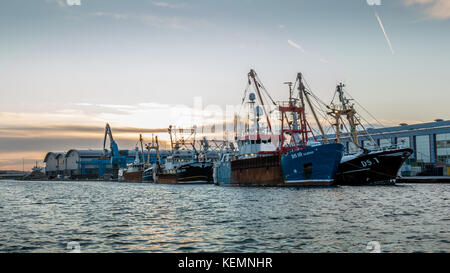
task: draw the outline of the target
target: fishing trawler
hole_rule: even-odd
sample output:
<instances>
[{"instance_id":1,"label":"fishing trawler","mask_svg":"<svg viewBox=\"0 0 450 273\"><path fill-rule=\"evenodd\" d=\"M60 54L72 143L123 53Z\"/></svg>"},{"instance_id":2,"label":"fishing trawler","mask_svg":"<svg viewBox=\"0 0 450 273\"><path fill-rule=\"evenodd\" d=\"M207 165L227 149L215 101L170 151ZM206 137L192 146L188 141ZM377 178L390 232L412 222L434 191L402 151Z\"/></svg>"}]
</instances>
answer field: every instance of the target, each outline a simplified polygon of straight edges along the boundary
<instances>
[{"instance_id":1,"label":"fishing trawler","mask_svg":"<svg viewBox=\"0 0 450 273\"><path fill-rule=\"evenodd\" d=\"M219 156L218 160L214 162L213 171L213 180L215 185L229 185L231 176L231 159L235 157L237 153L236 149L233 142L228 141L227 135L225 138L226 140L222 142L223 146L219 147L218 157Z\"/></svg>"},{"instance_id":2,"label":"fishing trawler","mask_svg":"<svg viewBox=\"0 0 450 273\"><path fill-rule=\"evenodd\" d=\"M343 154L343 145L338 143L328 144L322 144L316 141L309 141L308 137L312 132L305 114L305 93L300 72L297 78L299 95L295 99L292 93L292 84L289 85L289 101L276 103L270 96L253 69L248 74L248 85L246 91L253 84L256 93L249 93L249 105L254 123L253 130L246 129L246 135L236 138L239 151L235 154L224 154L215 167L215 179L217 185L244 186L325 186L333 184L336 172ZM270 99L272 104L276 106L281 115L281 130L279 135L274 134L261 91ZM264 113L267 123L267 133L263 132L258 121ZM256 94L259 98L260 105L256 105ZM311 106L311 111L315 110Z\"/></svg>"},{"instance_id":3,"label":"fishing trawler","mask_svg":"<svg viewBox=\"0 0 450 273\"><path fill-rule=\"evenodd\" d=\"M303 83L303 77L301 73L298 73L294 87L297 83L298 89L298 98L293 98L292 91L290 87L290 97L289 102L279 103L279 109L282 115L281 136L281 164L285 181L290 184L297 185L333 185L337 169L344 153L344 146L339 143L322 143L318 142L316 137L313 133L310 125L306 118L305 107L307 103L317 125L322 133L323 131L311 101ZM290 118L287 113L292 114ZM290 138L288 143L286 137Z\"/></svg>"},{"instance_id":4,"label":"fishing trawler","mask_svg":"<svg viewBox=\"0 0 450 273\"><path fill-rule=\"evenodd\" d=\"M148 152L147 161L146 165L143 146L143 138L141 133L139 136L139 141L141 149L139 149L136 142L135 153L135 158L133 162L126 165L126 168L120 168L118 171L118 181L125 182L143 182L143 173L145 169L149 166L148 162L150 154Z\"/></svg>"},{"instance_id":5,"label":"fishing trawler","mask_svg":"<svg viewBox=\"0 0 450 273\"><path fill-rule=\"evenodd\" d=\"M346 117L349 127L349 136L352 144L355 148L354 152L349 151L343 156L336 175L336 184L341 185L352 185L393 184L401 167L407 158L413 153L413 149L401 147L401 145L392 145L388 147L379 147L361 123L353 104L350 104L350 99L347 99L344 93L344 84L340 83L336 88L336 93L339 98L339 102L328 107L331 111L327 113L335 120L334 126L336 131L336 142L340 142L342 139L341 129L345 126L342 116ZM369 149L360 145L358 141L357 125L363 128L362 132L366 134L365 138L370 140L375 149Z\"/></svg>"},{"instance_id":6,"label":"fishing trawler","mask_svg":"<svg viewBox=\"0 0 450 273\"><path fill-rule=\"evenodd\" d=\"M205 161L194 159L188 159L175 155L177 156L167 156L165 164L164 163L161 168L156 168L153 177L153 182L160 184L213 184L213 167L214 163L210 161Z\"/></svg>"},{"instance_id":7,"label":"fishing trawler","mask_svg":"<svg viewBox=\"0 0 450 273\"><path fill-rule=\"evenodd\" d=\"M213 184L213 162L207 158L207 148L202 148L200 151L196 150L195 136L196 132L196 127L189 129L177 129L170 126L169 131L171 141L172 155L166 157L164 165L159 160L157 165L153 170L153 179L154 183L163 184ZM177 133L182 133L184 132L190 132L190 135L185 139L184 137L177 139ZM202 147L206 145L205 138L201 143ZM181 149L189 146L190 145L192 149Z\"/></svg>"},{"instance_id":8,"label":"fishing trawler","mask_svg":"<svg viewBox=\"0 0 450 273\"><path fill-rule=\"evenodd\" d=\"M139 150L136 146L135 151L135 159L132 163L128 163L126 168L120 168L118 172L118 181L123 182L142 182L142 175L144 167L144 165L141 160L139 154Z\"/></svg>"},{"instance_id":9,"label":"fishing trawler","mask_svg":"<svg viewBox=\"0 0 450 273\"><path fill-rule=\"evenodd\" d=\"M218 161L214 163L213 172L213 178L214 184L218 186L224 185L230 185L231 179L231 163L230 163L235 154L234 150L233 152L227 152L221 153L220 157Z\"/></svg>"},{"instance_id":10,"label":"fishing trawler","mask_svg":"<svg viewBox=\"0 0 450 273\"><path fill-rule=\"evenodd\" d=\"M145 145L147 152L148 156L147 157L147 163L142 173L142 182L147 183L154 183L154 175L157 169L161 164L161 157L159 147L158 135L154 137L152 134L152 142ZM156 157L156 162L151 164L150 163L150 159L151 151L155 149Z\"/></svg>"}]
</instances>

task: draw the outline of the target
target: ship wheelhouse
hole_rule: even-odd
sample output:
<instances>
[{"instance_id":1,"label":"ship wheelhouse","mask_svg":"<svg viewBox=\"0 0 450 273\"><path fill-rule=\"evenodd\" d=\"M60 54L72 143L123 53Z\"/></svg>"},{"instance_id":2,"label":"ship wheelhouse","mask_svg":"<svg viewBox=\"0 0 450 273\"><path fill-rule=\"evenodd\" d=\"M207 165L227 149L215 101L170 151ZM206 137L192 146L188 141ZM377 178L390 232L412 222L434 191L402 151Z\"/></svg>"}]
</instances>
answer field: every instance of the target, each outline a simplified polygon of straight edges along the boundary
<instances>
[{"instance_id":1,"label":"ship wheelhouse","mask_svg":"<svg viewBox=\"0 0 450 273\"><path fill-rule=\"evenodd\" d=\"M246 158L255 157L262 154L271 154L277 151L278 143L278 138L276 135L264 134L260 134L258 135L247 135L242 137L237 140L238 149L240 158Z\"/></svg>"}]
</instances>

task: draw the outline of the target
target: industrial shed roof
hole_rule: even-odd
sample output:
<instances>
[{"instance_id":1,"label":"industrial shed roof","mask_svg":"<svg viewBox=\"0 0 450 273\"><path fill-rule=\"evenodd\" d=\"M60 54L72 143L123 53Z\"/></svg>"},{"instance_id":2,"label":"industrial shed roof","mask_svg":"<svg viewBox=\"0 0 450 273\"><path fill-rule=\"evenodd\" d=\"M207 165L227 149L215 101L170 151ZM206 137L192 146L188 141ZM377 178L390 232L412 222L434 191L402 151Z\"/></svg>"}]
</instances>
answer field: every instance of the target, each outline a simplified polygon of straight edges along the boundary
<instances>
[{"instance_id":1,"label":"industrial shed roof","mask_svg":"<svg viewBox=\"0 0 450 273\"><path fill-rule=\"evenodd\" d=\"M92 149L84 150L72 149L67 152L66 157L69 157L71 154L76 152L81 157L99 157L103 155L103 150L90 150Z\"/></svg>"},{"instance_id":2,"label":"industrial shed roof","mask_svg":"<svg viewBox=\"0 0 450 273\"><path fill-rule=\"evenodd\" d=\"M55 158L59 155L65 155L65 153L63 152L48 152L45 157L44 160L44 162L48 162L47 161L50 156L50 155L54 155L55 157Z\"/></svg>"}]
</instances>

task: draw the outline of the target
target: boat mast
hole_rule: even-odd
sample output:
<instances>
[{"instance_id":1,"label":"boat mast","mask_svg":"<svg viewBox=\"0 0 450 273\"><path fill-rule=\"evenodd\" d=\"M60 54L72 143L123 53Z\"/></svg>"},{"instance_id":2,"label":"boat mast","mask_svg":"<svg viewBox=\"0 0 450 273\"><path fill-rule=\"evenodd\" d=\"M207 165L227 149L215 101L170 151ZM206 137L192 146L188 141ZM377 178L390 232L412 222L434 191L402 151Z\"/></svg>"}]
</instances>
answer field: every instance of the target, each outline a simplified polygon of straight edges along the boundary
<instances>
[{"instance_id":1,"label":"boat mast","mask_svg":"<svg viewBox=\"0 0 450 273\"><path fill-rule=\"evenodd\" d=\"M156 160L157 166L157 170L160 171L162 165L160 155L159 147L158 136L155 136L155 138L156 146L153 142L153 136L152 139L152 144L150 148L148 145L148 149L155 149L156 151L156 156L157 162Z\"/></svg>"},{"instance_id":2,"label":"boat mast","mask_svg":"<svg viewBox=\"0 0 450 273\"><path fill-rule=\"evenodd\" d=\"M292 101L292 94L293 96L292 87L293 83L291 82L284 82L284 84L287 84L289 88L289 101Z\"/></svg>"},{"instance_id":3,"label":"boat mast","mask_svg":"<svg viewBox=\"0 0 450 273\"><path fill-rule=\"evenodd\" d=\"M156 145L156 151L157 161L160 165L161 163L160 152L159 147L158 136L155 137Z\"/></svg>"},{"instance_id":4,"label":"boat mast","mask_svg":"<svg viewBox=\"0 0 450 273\"><path fill-rule=\"evenodd\" d=\"M296 149L300 149L306 147L308 139L308 133L313 134L306 119L305 114L303 91L304 87L301 81L301 76L300 72L297 76L297 80L299 80L299 85L298 90L300 99L293 99L291 93L291 88L290 91L290 100L287 102L283 102L279 103L279 108L278 108L281 113L281 136L280 152L283 153L290 150ZM286 145L285 141L286 137L285 135L291 136L291 143ZM288 115L285 113L291 113L292 121L288 120ZM301 134L301 140L297 137Z\"/></svg>"},{"instance_id":5,"label":"boat mast","mask_svg":"<svg viewBox=\"0 0 450 273\"><path fill-rule=\"evenodd\" d=\"M253 81L262 107L265 115L266 115L266 118L270 132L272 133L272 129L269 116L265 108L264 104L259 87L259 84L256 79L256 73L252 68L248 74L248 75Z\"/></svg>"},{"instance_id":6,"label":"boat mast","mask_svg":"<svg viewBox=\"0 0 450 273\"><path fill-rule=\"evenodd\" d=\"M141 133L139 136L140 145L141 147L142 159L141 163L142 161L142 164L145 164L145 159L143 145L143 138Z\"/></svg>"},{"instance_id":7,"label":"boat mast","mask_svg":"<svg viewBox=\"0 0 450 273\"><path fill-rule=\"evenodd\" d=\"M341 134L340 129L341 126L340 121L340 112L339 110L335 110L333 111L335 119L335 124L333 124L336 128L336 142L340 142L340 138Z\"/></svg>"},{"instance_id":8,"label":"boat mast","mask_svg":"<svg viewBox=\"0 0 450 273\"><path fill-rule=\"evenodd\" d=\"M152 140L151 144L149 143L148 142L145 146L148 151L147 163L147 167L150 167L150 152L153 148L156 152L156 157L157 161L156 162L158 170L161 166L161 161L159 147L158 136L155 136L155 138L152 134Z\"/></svg>"},{"instance_id":9,"label":"boat mast","mask_svg":"<svg viewBox=\"0 0 450 273\"><path fill-rule=\"evenodd\" d=\"M306 91L305 87L302 82L302 74L300 73L298 73L299 85L299 89L301 85L301 87L304 94L306 100L313 114L315 120L320 130L325 143L328 143L327 137L320 122L319 121L316 113L312 105L307 92Z\"/></svg>"},{"instance_id":10,"label":"boat mast","mask_svg":"<svg viewBox=\"0 0 450 273\"><path fill-rule=\"evenodd\" d=\"M312 113L313 113L314 119L316 121L317 125L318 126L323 139L325 143L328 143L327 134L326 136L324 129L323 131L322 125L317 117L316 111L315 111L313 106L312 105L305 87L301 81L300 82L303 88L303 92L305 95L306 102L307 102L309 106L309 110L310 108ZM299 74L300 80L302 76L302 75L300 72Z\"/></svg>"},{"instance_id":11,"label":"boat mast","mask_svg":"<svg viewBox=\"0 0 450 273\"><path fill-rule=\"evenodd\" d=\"M301 112L300 117L301 129L306 128L306 123L304 107L305 104L304 103L303 90L301 76L302 76L301 73L298 73L297 78L299 81L298 89L299 93L300 100L301 106ZM304 145L306 144L307 140L307 132L304 131L306 130L302 130L302 140Z\"/></svg>"},{"instance_id":12,"label":"boat mast","mask_svg":"<svg viewBox=\"0 0 450 273\"><path fill-rule=\"evenodd\" d=\"M293 83L291 82L286 82L283 84L287 84L289 88L289 106L293 107L298 99L294 98L293 97L293 91L292 87ZM298 130L299 127L298 122L298 117L297 112L293 111L291 112L292 122L292 129L297 130ZM300 142L300 140L297 133L293 135L294 139L294 146L295 144ZM286 119L287 121L287 117L286 115Z\"/></svg>"},{"instance_id":13,"label":"boat mast","mask_svg":"<svg viewBox=\"0 0 450 273\"><path fill-rule=\"evenodd\" d=\"M171 149L172 155L173 153L173 147L174 149L172 134L172 125L169 125L168 131L170 136Z\"/></svg>"},{"instance_id":14,"label":"boat mast","mask_svg":"<svg viewBox=\"0 0 450 273\"><path fill-rule=\"evenodd\" d=\"M147 150L148 155L147 158L146 162L146 166L150 166L150 153L151 155L150 151L151 149L154 145L154 136L152 133L152 140L151 145L147 144L145 146Z\"/></svg>"},{"instance_id":15,"label":"boat mast","mask_svg":"<svg viewBox=\"0 0 450 273\"><path fill-rule=\"evenodd\" d=\"M155 143L155 138L153 134L152 135L152 140L151 144L149 143L145 145L146 148L148 152L147 161L146 159L147 167L151 166L150 165L150 152L153 148L156 152L156 154L158 161L159 153L159 149L158 138L156 135L156 146Z\"/></svg>"},{"instance_id":16,"label":"boat mast","mask_svg":"<svg viewBox=\"0 0 450 273\"><path fill-rule=\"evenodd\" d=\"M249 100L248 104L249 106L249 110L247 113L247 134L248 136L255 133L256 127L256 122L255 101L255 95L252 91L249 95ZM250 120L251 118L250 114L252 113L253 114L252 119L253 117L253 123L252 127L250 124L251 124Z\"/></svg>"},{"instance_id":17,"label":"boat mast","mask_svg":"<svg viewBox=\"0 0 450 273\"><path fill-rule=\"evenodd\" d=\"M353 106L354 105L349 104L349 100L345 97L343 89L345 86L342 82L336 86L336 93L338 93L341 106L341 108L333 106L332 111L328 113L330 115L334 117L336 121L336 123L332 125L336 126L336 141L339 142L341 134L340 129L341 125L340 124L341 117L343 114L347 118L350 128L350 133L352 141L355 145L358 150L360 148L358 142L356 127L359 123L355 117L356 111Z\"/></svg>"}]
</instances>

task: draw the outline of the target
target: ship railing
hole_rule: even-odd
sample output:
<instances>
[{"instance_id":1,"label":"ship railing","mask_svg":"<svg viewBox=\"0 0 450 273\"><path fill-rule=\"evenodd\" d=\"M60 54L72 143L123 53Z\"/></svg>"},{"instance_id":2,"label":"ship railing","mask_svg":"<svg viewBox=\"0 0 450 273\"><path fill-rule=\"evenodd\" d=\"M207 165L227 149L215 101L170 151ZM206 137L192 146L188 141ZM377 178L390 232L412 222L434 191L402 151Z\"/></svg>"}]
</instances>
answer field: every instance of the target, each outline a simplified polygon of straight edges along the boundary
<instances>
[{"instance_id":1,"label":"ship railing","mask_svg":"<svg viewBox=\"0 0 450 273\"><path fill-rule=\"evenodd\" d=\"M392 145L381 147L376 147L372 149L368 149L371 151L388 151L397 149L401 149L408 148L406 145L402 144L390 144Z\"/></svg>"},{"instance_id":2,"label":"ship railing","mask_svg":"<svg viewBox=\"0 0 450 273\"><path fill-rule=\"evenodd\" d=\"M406 145L402 144L392 144L392 145L385 147L382 148L385 150L401 149L408 148Z\"/></svg>"}]
</instances>

